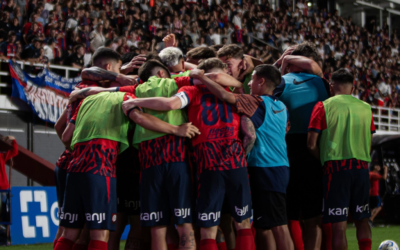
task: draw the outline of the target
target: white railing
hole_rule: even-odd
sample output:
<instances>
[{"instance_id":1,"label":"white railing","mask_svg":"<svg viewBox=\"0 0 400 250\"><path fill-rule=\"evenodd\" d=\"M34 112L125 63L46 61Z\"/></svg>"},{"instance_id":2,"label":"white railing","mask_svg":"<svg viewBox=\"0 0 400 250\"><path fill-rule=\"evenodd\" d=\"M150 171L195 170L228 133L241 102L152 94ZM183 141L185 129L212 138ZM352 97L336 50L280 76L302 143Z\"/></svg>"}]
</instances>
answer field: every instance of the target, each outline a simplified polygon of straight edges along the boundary
<instances>
[{"instance_id":1,"label":"white railing","mask_svg":"<svg viewBox=\"0 0 400 250\"><path fill-rule=\"evenodd\" d=\"M371 106L373 114L375 126L378 133L399 133L400 135L400 109L387 108L383 107Z\"/></svg>"},{"instance_id":2,"label":"white railing","mask_svg":"<svg viewBox=\"0 0 400 250\"><path fill-rule=\"evenodd\" d=\"M66 71L64 76L69 79L70 71L74 71L77 72L81 70L79 69L67 66L63 66L59 65L49 64L49 69L57 69ZM18 63L20 65L21 69L24 69L25 65L39 67L47 67L47 65L45 64L41 64L37 63L31 64L30 62L22 61L16 61L16 63ZM0 71L0 75L3 76L9 76L9 72L8 67L7 69L3 69ZM8 61L2 60L1 62L5 62L8 63ZM0 87L5 87L1 85L0 85ZM0 84L4 84L5 83L0 83Z\"/></svg>"}]
</instances>

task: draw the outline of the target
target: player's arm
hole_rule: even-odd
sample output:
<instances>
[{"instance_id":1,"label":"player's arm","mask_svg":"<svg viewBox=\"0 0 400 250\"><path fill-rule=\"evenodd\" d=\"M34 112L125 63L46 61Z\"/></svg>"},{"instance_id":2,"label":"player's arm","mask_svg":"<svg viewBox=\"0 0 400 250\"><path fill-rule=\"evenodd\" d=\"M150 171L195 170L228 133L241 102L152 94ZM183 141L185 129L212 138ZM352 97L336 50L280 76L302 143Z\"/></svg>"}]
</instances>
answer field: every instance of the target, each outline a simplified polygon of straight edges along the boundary
<instances>
[{"instance_id":1,"label":"player's arm","mask_svg":"<svg viewBox=\"0 0 400 250\"><path fill-rule=\"evenodd\" d=\"M225 89L218 84L211 80L211 79L204 75L204 71L201 70L201 72L199 72L195 75L191 76L197 79L203 83L211 93L215 95L218 98L223 101L231 104L235 104L236 102L236 98L234 94L225 90Z\"/></svg>"},{"instance_id":2,"label":"player's arm","mask_svg":"<svg viewBox=\"0 0 400 250\"><path fill-rule=\"evenodd\" d=\"M89 96L91 95L95 95L102 92L114 92L118 91L118 87L103 88L101 87L86 87L88 88L80 89L76 89L73 91L71 93L69 97L69 103L72 103L78 100L79 99L84 99Z\"/></svg>"},{"instance_id":3,"label":"player's arm","mask_svg":"<svg viewBox=\"0 0 400 250\"><path fill-rule=\"evenodd\" d=\"M225 73L218 72L220 73L207 73L204 75L208 77L208 78L222 86L229 87L241 88L244 86L242 86L243 84L239 81L233 77Z\"/></svg>"},{"instance_id":4,"label":"player's arm","mask_svg":"<svg viewBox=\"0 0 400 250\"><path fill-rule=\"evenodd\" d=\"M142 54L142 55L135 56L130 62L122 66L120 69L121 74L123 74L125 75L131 72L135 69L139 69L144 62L146 61L146 56Z\"/></svg>"},{"instance_id":5,"label":"player's arm","mask_svg":"<svg viewBox=\"0 0 400 250\"><path fill-rule=\"evenodd\" d=\"M282 63L281 71L282 75L285 73L286 68L289 64L294 65L301 68L310 74L314 74L322 78L323 74L321 69L317 62L309 58L302 56L288 55L283 58Z\"/></svg>"},{"instance_id":6,"label":"player's arm","mask_svg":"<svg viewBox=\"0 0 400 250\"><path fill-rule=\"evenodd\" d=\"M245 151L245 155L247 156L252 149L256 140L257 136L256 138L255 128L253 123L248 116L241 116L241 131L242 131L244 135L243 142L243 147Z\"/></svg>"},{"instance_id":7,"label":"player's arm","mask_svg":"<svg viewBox=\"0 0 400 250\"><path fill-rule=\"evenodd\" d=\"M18 145L16 141L15 137L11 136L7 136L5 139L6 144L7 143L11 143L12 149L8 151L7 152L5 156L5 161L7 161L12 158L18 155Z\"/></svg>"},{"instance_id":8,"label":"player's arm","mask_svg":"<svg viewBox=\"0 0 400 250\"><path fill-rule=\"evenodd\" d=\"M67 106L63 111L63 112L55 124L55 126L54 127L59 138L62 139L62 136L64 129L65 131L67 119Z\"/></svg>"},{"instance_id":9,"label":"player's arm","mask_svg":"<svg viewBox=\"0 0 400 250\"><path fill-rule=\"evenodd\" d=\"M71 122L70 122L64 131L62 135L61 139L64 145L67 149L69 149L71 148L71 144L72 138L75 128L75 124Z\"/></svg>"},{"instance_id":10,"label":"player's arm","mask_svg":"<svg viewBox=\"0 0 400 250\"><path fill-rule=\"evenodd\" d=\"M197 65L193 64L194 63L185 62L184 64L185 70L188 70L197 69Z\"/></svg>"},{"instance_id":11,"label":"player's arm","mask_svg":"<svg viewBox=\"0 0 400 250\"><path fill-rule=\"evenodd\" d=\"M125 86L137 84L136 79L135 81L134 77L105 70L99 67L94 66L94 67L87 68L82 70L81 76L82 80L97 81L102 81L117 82L121 84L121 86Z\"/></svg>"},{"instance_id":12,"label":"player's arm","mask_svg":"<svg viewBox=\"0 0 400 250\"><path fill-rule=\"evenodd\" d=\"M140 107L159 111L168 111L172 110L181 109L182 105L181 99L177 96L173 96L168 98L166 97L141 98L139 98L133 99L129 97L129 99L123 102L122 107L124 111L125 112L126 112L132 108L136 107Z\"/></svg>"},{"instance_id":13,"label":"player's arm","mask_svg":"<svg viewBox=\"0 0 400 250\"><path fill-rule=\"evenodd\" d=\"M385 164L383 167L384 173L382 177L383 180L386 180L388 175L388 168Z\"/></svg>"},{"instance_id":14,"label":"player's arm","mask_svg":"<svg viewBox=\"0 0 400 250\"><path fill-rule=\"evenodd\" d=\"M314 131L309 131L308 134L307 142L307 146L309 151L316 159L320 160L320 150L318 146L318 143L319 133Z\"/></svg>"},{"instance_id":15,"label":"player's arm","mask_svg":"<svg viewBox=\"0 0 400 250\"><path fill-rule=\"evenodd\" d=\"M154 116L144 113L138 109L134 108L128 110L127 114L132 121L141 126L149 130L162 133L169 134L173 134L177 136L186 137L192 138L200 133L197 127L194 126L190 123L185 123L179 126L175 126L161 120Z\"/></svg>"},{"instance_id":16,"label":"player's arm","mask_svg":"<svg viewBox=\"0 0 400 250\"><path fill-rule=\"evenodd\" d=\"M320 149L318 145L318 142L320 134L325 128L326 130L326 125L325 110L322 102L318 102L314 107L311 117L310 122L308 129L308 131L307 146L309 151L315 158L319 160L320 158Z\"/></svg>"}]
</instances>

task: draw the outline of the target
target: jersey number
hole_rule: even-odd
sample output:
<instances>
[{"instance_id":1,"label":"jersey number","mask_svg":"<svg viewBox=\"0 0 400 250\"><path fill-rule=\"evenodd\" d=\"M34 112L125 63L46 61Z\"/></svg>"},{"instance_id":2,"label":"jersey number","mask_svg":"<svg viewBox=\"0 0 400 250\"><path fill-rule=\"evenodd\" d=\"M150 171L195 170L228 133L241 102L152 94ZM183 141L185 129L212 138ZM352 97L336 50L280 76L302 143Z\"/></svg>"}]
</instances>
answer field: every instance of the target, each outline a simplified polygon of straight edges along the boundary
<instances>
[{"instance_id":1,"label":"jersey number","mask_svg":"<svg viewBox=\"0 0 400 250\"><path fill-rule=\"evenodd\" d=\"M228 105L217 98L214 95L210 94L205 94L201 97L202 109L202 117L204 124L210 126L214 125L218 122L219 118L222 122L226 123L230 123L233 121L232 108L230 105ZM209 120L208 114L211 113L211 120ZM218 111L219 111L217 114L217 105L218 107ZM207 104L207 100L208 98L209 102ZM219 112L219 116L218 115Z\"/></svg>"}]
</instances>

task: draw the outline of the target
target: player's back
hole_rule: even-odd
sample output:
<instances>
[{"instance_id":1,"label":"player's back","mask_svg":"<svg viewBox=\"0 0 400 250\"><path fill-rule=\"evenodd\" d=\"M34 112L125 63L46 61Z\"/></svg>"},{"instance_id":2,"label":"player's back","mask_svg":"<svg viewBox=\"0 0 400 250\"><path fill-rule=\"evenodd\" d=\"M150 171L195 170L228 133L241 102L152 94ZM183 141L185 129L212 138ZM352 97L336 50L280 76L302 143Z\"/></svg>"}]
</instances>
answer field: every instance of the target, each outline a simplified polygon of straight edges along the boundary
<instances>
[{"instance_id":1,"label":"player's back","mask_svg":"<svg viewBox=\"0 0 400 250\"><path fill-rule=\"evenodd\" d=\"M220 170L227 170L242 167L246 167L246 162L244 156L244 151L239 136L240 117L235 111L235 107L220 100L203 86L192 86L183 88L183 91L188 94L190 91L190 101L188 113L189 121L199 128L201 134L195 137L192 141L194 148L194 153L196 161L199 166L199 171L205 168L214 168Z\"/></svg>"}]
</instances>

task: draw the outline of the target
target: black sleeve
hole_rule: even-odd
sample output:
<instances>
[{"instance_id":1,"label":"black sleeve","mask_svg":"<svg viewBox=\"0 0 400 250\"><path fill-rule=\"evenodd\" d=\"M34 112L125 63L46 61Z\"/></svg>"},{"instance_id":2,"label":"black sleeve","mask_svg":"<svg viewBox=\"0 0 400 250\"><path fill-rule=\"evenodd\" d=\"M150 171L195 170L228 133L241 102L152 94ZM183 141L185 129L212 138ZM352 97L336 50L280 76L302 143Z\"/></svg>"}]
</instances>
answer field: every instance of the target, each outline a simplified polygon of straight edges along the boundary
<instances>
[{"instance_id":1,"label":"black sleeve","mask_svg":"<svg viewBox=\"0 0 400 250\"><path fill-rule=\"evenodd\" d=\"M273 92L273 95L277 97L280 97L283 92L285 88L285 82L284 78L281 78L281 83L277 86Z\"/></svg>"}]
</instances>

